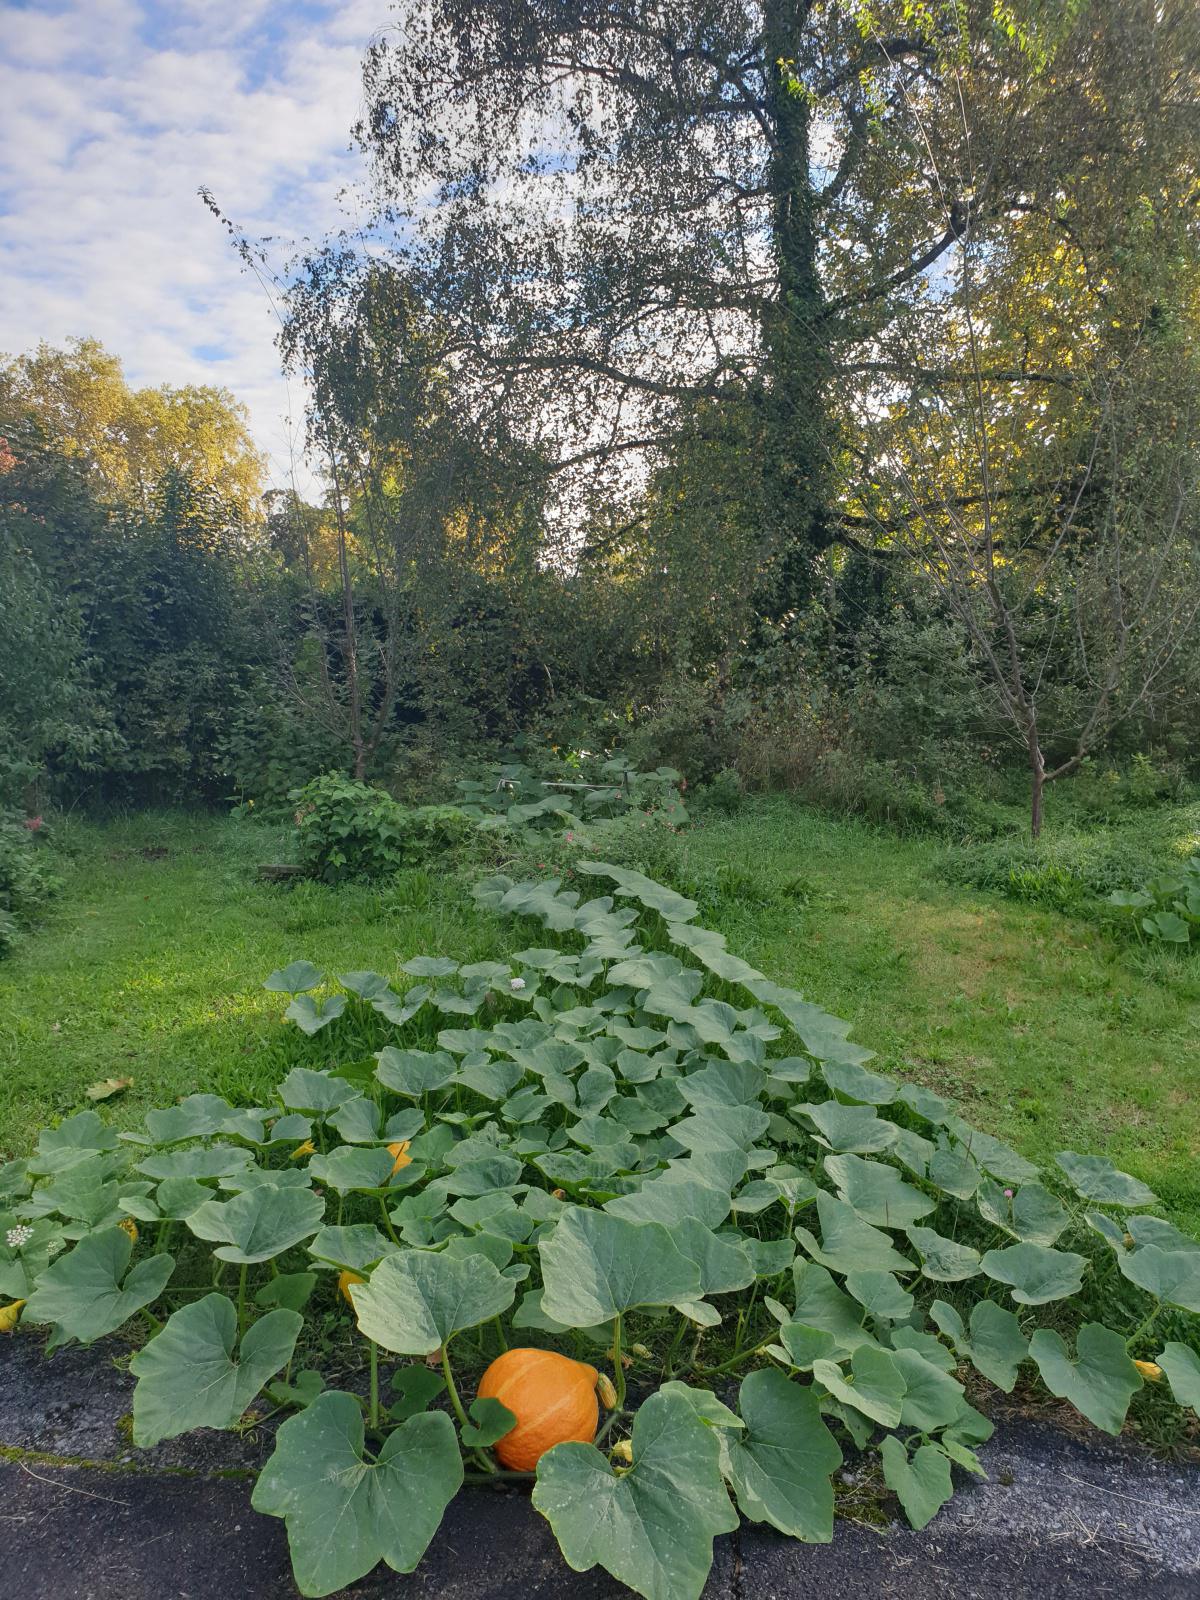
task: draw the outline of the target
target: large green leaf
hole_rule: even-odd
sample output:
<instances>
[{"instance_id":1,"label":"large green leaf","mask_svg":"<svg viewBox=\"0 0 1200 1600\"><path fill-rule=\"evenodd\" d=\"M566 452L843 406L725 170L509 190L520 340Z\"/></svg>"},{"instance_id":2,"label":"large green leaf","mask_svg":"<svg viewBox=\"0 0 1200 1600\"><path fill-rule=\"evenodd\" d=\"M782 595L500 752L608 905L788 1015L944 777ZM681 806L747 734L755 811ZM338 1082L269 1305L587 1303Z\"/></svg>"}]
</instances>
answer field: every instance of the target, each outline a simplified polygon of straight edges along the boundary
<instances>
[{"instance_id":1,"label":"large green leaf","mask_svg":"<svg viewBox=\"0 0 1200 1600\"><path fill-rule=\"evenodd\" d=\"M237 1312L230 1299L215 1292L174 1312L158 1335L134 1356L129 1367L138 1379L133 1401L133 1433L135 1443L145 1448L198 1427L229 1428L238 1421L267 1380L289 1363L304 1319L295 1310L274 1310L254 1323L242 1339L236 1361Z\"/></svg>"},{"instance_id":2,"label":"large green leaf","mask_svg":"<svg viewBox=\"0 0 1200 1600\"><path fill-rule=\"evenodd\" d=\"M769 1523L783 1533L807 1542L830 1543L833 1533L833 1492L831 1475L841 1463L842 1453L822 1418L814 1391L789 1380L776 1370L762 1369L747 1376L741 1384L738 1406L746 1430L720 1432L723 1469L734 1490L741 1512L752 1521Z\"/></svg>"},{"instance_id":3,"label":"large green leaf","mask_svg":"<svg viewBox=\"0 0 1200 1600\"><path fill-rule=\"evenodd\" d=\"M854 1351L848 1376L836 1362L818 1359L813 1365L813 1377L833 1396L886 1428L894 1428L900 1424L906 1383L898 1364L898 1355L866 1344Z\"/></svg>"},{"instance_id":4,"label":"large green leaf","mask_svg":"<svg viewBox=\"0 0 1200 1600\"><path fill-rule=\"evenodd\" d=\"M981 1187L976 1198L981 1217L1019 1240L1045 1246L1052 1246L1069 1224L1070 1217L1060 1201L1040 1183L1026 1183L1014 1192L1004 1191L989 1178Z\"/></svg>"},{"instance_id":5,"label":"large green leaf","mask_svg":"<svg viewBox=\"0 0 1200 1600\"><path fill-rule=\"evenodd\" d=\"M729 1214L732 1201L728 1190L693 1179L684 1179L669 1170L642 1184L639 1190L607 1202L605 1209L612 1214L633 1222L658 1222L671 1229L690 1216L711 1228L719 1226Z\"/></svg>"},{"instance_id":6,"label":"large green leaf","mask_svg":"<svg viewBox=\"0 0 1200 1600\"><path fill-rule=\"evenodd\" d=\"M953 1493L953 1486L949 1458L934 1444L921 1444L910 1458L905 1444L893 1434L882 1440L881 1453L885 1482L899 1498L912 1527L917 1530L923 1529Z\"/></svg>"},{"instance_id":7,"label":"large green leaf","mask_svg":"<svg viewBox=\"0 0 1200 1600\"><path fill-rule=\"evenodd\" d=\"M185 1221L195 1236L218 1243L214 1254L221 1259L239 1263L256 1263L272 1259L314 1235L322 1224L326 1203L309 1188L281 1187L267 1183L240 1192L227 1201L210 1201L194 1210Z\"/></svg>"},{"instance_id":8,"label":"large green leaf","mask_svg":"<svg viewBox=\"0 0 1200 1600\"><path fill-rule=\"evenodd\" d=\"M116 1330L132 1315L158 1298L174 1270L174 1259L168 1255L154 1255L143 1260L127 1271L133 1246L130 1235L118 1226L87 1236L43 1271L23 1311L26 1322L52 1324L51 1350L71 1338L87 1344Z\"/></svg>"},{"instance_id":9,"label":"large green leaf","mask_svg":"<svg viewBox=\"0 0 1200 1600\"><path fill-rule=\"evenodd\" d=\"M683 1220L671 1230L672 1239L679 1252L697 1265L700 1273L701 1293L705 1295L730 1293L748 1286L755 1277L754 1267L737 1237L719 1236L694 1217Z\"/></svg>"},{"instance_id":10,"label":"large green leaf","mask_svg":"<svg viewBox=\"0 0 1200 1600\"><path fill-rule=\"evenodd\" d=\"M1118 1252L1116 1259L1121 1272L1133 1282L1157 1299L1200 1315L1200 1248L1190 1245L1184 1249L1164 1248L1155 1243L1132 1250Z\"/></svg>"},{"instance_id":11,"label":"large green leaf","mask_svg":"<svg viewBox=\"0 0 1200 1600\"><path fill-rule=\"evenodd\" d=\"M423 1249L408 1249L386 1256L364 1284L353 1285L352 1294L360 1331L385 1349L401 1354L429 1355L443 1345L456 1333L485 1321L507 1310L514 1300L517 1286L482 1254L460 1257Z\"/></svg>"},{"instance_id":12,"label":"large green leaf","mask_svg":"<svg viewBox=\"0 0 1200 1600\"><path fill-rule=\"evenodd\" d=\"M1030 1354L1038 1366L1043 1381L1051 1393L1066 1400L1099 1428L1114 1435L1120 1434L1132 1395L1142 1386L1141 1376L1127 1353L1125 1342L1118 1334L1096 1323L1085 1323L1076 1337L1076 1356L1072 1359L1061 1336L1053 1330L1037 1329L1030 1342Z\"/></svg>"},{"instance_id":13,"label":"large green leaf","mask_svg":"<svg viewBox=\"0 0 1200 1600\"><path fill-rule=\"evenodd\" d=\"M357 1096L359 1092L352 1084L327 1072L295 1066L279 1086L278 1092L284 1106L291 1110L325 1114Z\"/></svg>"},{"instance_id":14,"label":"large green leaf","mask_svg":"<svg viewBox=\"0 0 1200 1600\"><path fill-rule=\"evenodd\" d=\"M821 1068L822 1074L829 1087L835 1094L855 1102L877 1106L891 1104L896 1100L899 1086L896 1082L861 1066L824 1059Z\"/></svg>"},{"instance_id":15,"label":"large green leaf","mask_svg":"<svg viewBox=\"0 0 1200 1600\"><path fill-rule=\"evenodd\" d=\"M1200 1414L1200 1356L1195 1349L1177 1342L1168 1342L1158 1358L1158 1363L1167 1377L1175 1400L1182 1406L1187 1406Z\"/></svg>"},{"instance_id":16,"label":"large green leaf","mask_svg":"<svg viewBox=\"0 0 1200 1600\"><path fill-rule=\"evenodd\" d=\"M1000 1249L990 1250L982 1257L981 1268L987 1276L1009 1285L1012 1298L1019 1304L1039 1305L1070 1296L1079 1291L1087 1259L1072 1252L1065 1252L1030 1243L1022 1243Z\"/></svg>"},{"instance_id":17,"label":"large green leaf","mask_svg":"<svg viewBox=\"0 0 1200 1600\"><path fill-rule=\"evenodd\" d=\"M868 1160L852 1153L825 1156L824 1168L837 1187L840 1197L869 1222L887 1228L906 1228L935 1209L935 1201L903 1180L895 1168L878 1161Z\"/></svg>"},{"instance_id":18,"label":"large green leaf","mask_svg":"<svg viewBox=\"0 0 1200 1600\"><path fill-rule=\"evenodd\" d=\"M866 1221L849 1205L821 1191L816 1201L822 1236L820 1245L807 1229L797 1225L794 1232L805 1251L816 1261L836 1272L873 1270L905 1273L913 1270L913 1263L894 1249L890 1236Z\"/></svg>"},{"instance_id":19,"label":"large green leaf","mask_svg":"<svg viewBox=\"0 0 1200 1600\"><path fill-rule=\"evenodd\" d=\"M834 1152L868 1154L883 1151L894 1142L897 1130L894 1124L880 1118L872 1105L847 1105L832 1100L816 1104L806 1103L791 1107L790 1116L810 1122L817 1130L823 1140Z\"/></svg>"},{"instance_id":20,"label":"large green leaf","mask_svg":"<svg viewBox=\"0 0 1200 1600\"><path fill-rule=\"evenodd\" d=\"M342 1015L346 1010L347 996L338 992L316 1002L309 993L297 994L285 1011L285 1018L294 1022L307 1035L312 1036L319 1032Z\"/></svg>"},{"instance_id":21,"label":"large green leaf","mask_svg":"<svg viewBox=\"0 0 1200 1600\"><path fill-rule=\"evenodd\" d=\"M1014 1387L1019 1366L1029 1353L1028 1341L1021 1332L1017 1316L992 1301L979 1301L971 1309L969 1335L957 1311L945 1302L935 1299L930 1308L931 1316L942 1333L952 1341L958 1354L972 1363L981 1374L998 1387L1010 1393Z\"/></svg>"},{"instance_id":22,"label":"large green leaf","mask_svg":"<svg viewBox=\"0 0 1200 1600\"><path fill-rule=\"evenodd\" d=\"M456 1067L453 1059L448 1053L386 1047L378 1053L376 1076L385 1087L406 1096L417 1098L441 1088L450 1083L455 1075Z\"/></svg>"},{"instance_id":23,"label":"large green leaf","mask_svg":"<svg viewBox=\"0 0 1200 1600\"><path fill-rule=\"evenodd\" d=\"M922 1274L932 1280L946 1282L959 1281L979 1274L981 1270L981 1253L972 1247L947 1238L926 1227L911 1227L907 1229L908 1238L922 1259Z\"/></svg>"},{"instance_id":24,"label":"large green leaf","mask_svg":"<svg viewBox=\"0 0 1200 1600\"><path fill-rule=\"evenodd\" d=\"M302 960L291 963L285 968L274 972L264 981L263 988L269 991L293 994L306 993L319 985L323 979L323 973L310 962Z\"/></svg>"},{"instance_id":25,"label":"large green leaf","mask_svg":"<svg viewBox=\"0 0 1200 1600\"><path fill-rule=\"evenodd\" d=\"M872 1337L862 1326L861 1308L837 1286L828 1270L819 1265L797 1259L793 1266L795 1300L794 1325L826 1332L834 1337L840 1350L849 1352L861 1345L875 1343Z\"/></svg>"},{"instance_id":26,"label":"large green leaf","mask_svg":"<svg viewBox=\"0 0 1200 1600\"><path fill-rule=\"evenodd\" d=\"M315 1155L309 1160L308 1171L314 1179L341 1193L378 1191L386 1188L396 1168L396 1158L385 1146L337 1145L326 1155ZM401 1168L397 1174L403 1180L405 1169Z\"/></svg>"},{"instance_id":27,"label":"large green leaf","mask_svg":"<svg viewBox=\"0 0 1200 1600\"><path fill-rule=\"evenodd\" d=\"M363 1414L353 1395L330 1390L280 1427L273 1452L255 1484L251 1503L256 1511L285 1519L296 1582L303 1596L326 1596L366 1576L381 1560L398 1572L412 1572L437 1531L446 1508L463 1482L462 1462L453 1422L445 1412L426 1412L410 1417L390 1432L378 1456L371 1460L365 1449Z\"/></svg>"},{"instance_id":28,"label":"large green leaf","mask_svg":"<svg viewBox=\"0 0 1200 1600\"><path fill-rule=\"evenodd\" d=\"M1055 1157L1055 1161L1065 1174L1076 1192L1085 1198L1101 1204L1110 1204L1126 1208L1134 1208L1156 1203L1157 1196L1141 1181L1117 1169L1104 1157L1078 1154L1070 1150L1059 1152Z\"/></svg>"},{"instance_id":29,"label":"large green leaf","mask_svg":"<svg viewBox=\"0 0 1200 1600\"><path fill-rule=\"evenodd\" d=\"M639 1305L667 1305L698 1299L701 1293L700 1268L677 1249L669 1231L658 1223L635 1223L604 1212L571 1207L539 1242L544 1286L543 1304L546 1314L567 1327L587 1327L609 1320Z\"/></svg>"},{"instance_id":30,"label":"large green leaf","mask_svg":"<svg viewBox=\"0 0 1200 1600\"><path fill-rule=\"evenodd\" d=\"M535 1508L549 1521L570 1568L583 1573L598 1565L647 1600L699 1600L711 1567L713 1537L735 1530L738 1521L721 1478L718 1438L683 1395L659 1391L646 1400L636 1414L632 1434L632 1466L616 1472L596 1447L580 1443L560 1444L541 1457L532 1498Z\"/></svg>"},{"instance_id":31,"label":"large green leaf","mask_svg":"<svg viewBox=\"0 0 1200 1600\"><path fill-rule=\"evenodd\" d=\"M904 1380L905 1386L901 1414L901 1425L926 1433L950 1424L962 1411L964 1400L963 1386L941 1368L912 1348L898 1348L893 1353L893 1358Z\"/></svg>"}]
</instances>

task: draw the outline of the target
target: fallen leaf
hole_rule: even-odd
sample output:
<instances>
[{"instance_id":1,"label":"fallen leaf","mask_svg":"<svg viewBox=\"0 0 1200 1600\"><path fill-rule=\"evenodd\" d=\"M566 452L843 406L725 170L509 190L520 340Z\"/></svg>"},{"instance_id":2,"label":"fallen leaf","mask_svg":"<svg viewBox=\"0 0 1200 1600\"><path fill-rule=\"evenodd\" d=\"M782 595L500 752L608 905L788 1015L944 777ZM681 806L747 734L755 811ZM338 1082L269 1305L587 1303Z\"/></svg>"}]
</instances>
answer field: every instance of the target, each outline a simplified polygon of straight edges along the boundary
<instances>
[{"instance_id":1,"label":"fallen leaf","mask_svg":"<svg viewBox=\"0 0 1200 1600\"><path fill-rule=\"evenodd\" d=\"M95 1102L107 1100L119 1095L132 1086L134 1080L130 1078L110 1078L90 1085L85 1092L87 1098Z\"/></svg>"}]
</instances>

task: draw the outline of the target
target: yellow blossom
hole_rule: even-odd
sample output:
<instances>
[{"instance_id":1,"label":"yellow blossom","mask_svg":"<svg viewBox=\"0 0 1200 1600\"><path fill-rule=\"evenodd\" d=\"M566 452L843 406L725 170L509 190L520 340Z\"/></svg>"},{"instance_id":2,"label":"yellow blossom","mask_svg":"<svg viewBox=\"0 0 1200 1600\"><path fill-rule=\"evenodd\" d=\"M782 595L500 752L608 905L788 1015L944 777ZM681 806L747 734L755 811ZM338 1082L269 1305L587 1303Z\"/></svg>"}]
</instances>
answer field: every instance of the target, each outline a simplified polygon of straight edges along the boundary
<instances>
[{"instance_id":1,"label":"yellow blossom","mask_svg":"<svg viewBox=\"0 0 1200 1600\"><path fill-rule=\"evenodd\" d=\"M307 1139L302 1143L293 1151L290 1159L297 1160L316 1153L316 1149L315 1145L311 1139Z\"/></svg>"},{"instance_id":2,"label":"yellow blossom","mask_svg":"<svg viewBox=\"0 0 1200 1600\"><path fill-rule=\"evenodd\" d=\"M345 1269L338 1276L338 1291L351 1307L354 1303L350 1292L350 1286L357 1283L362 1283L366 1281L361 1275Z\"/></svg>"}]
</instances>

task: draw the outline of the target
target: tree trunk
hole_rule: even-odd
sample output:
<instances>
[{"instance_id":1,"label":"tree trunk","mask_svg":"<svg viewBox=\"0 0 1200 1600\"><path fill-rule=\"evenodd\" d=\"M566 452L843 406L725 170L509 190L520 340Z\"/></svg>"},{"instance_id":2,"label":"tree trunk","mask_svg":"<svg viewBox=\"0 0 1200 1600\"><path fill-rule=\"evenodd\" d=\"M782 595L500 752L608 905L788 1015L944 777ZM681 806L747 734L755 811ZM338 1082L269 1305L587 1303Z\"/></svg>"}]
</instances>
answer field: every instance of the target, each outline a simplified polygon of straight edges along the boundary
<instances>
[{"instance_id":1,"label":"tree trunk","mask_svg":"<svg viewBox=\"0 0 1200 1600\"><path fill-rule=\"evenodd\" d=\"M813 591L816 558L829 541L823 532L826 466L825 394L829 364L817 255L811 164L811 103L796 74L804 55L811 0L768 0L764 8L763 56L767 84L767 109L776 138L768 175L778 294L764 316L763 337L768 357L764 395L764 510L777 529L776 556L779 564L774 605L785 610Z\"/></svg>"},{"instance_id":2,"label":"tree trunk","mask_svg":"<svg viewBox=\"0 0 1200 1600\"><path fill-rule=\"evenodd\" d=\"M1030 837L1037 840L1041 835L1043 816L1043 801L1046 778L1044 759L1035 729L1031 729L1028 738L1028 747L1031 779L1030 796Z\"/></svg>"}]
</instances>

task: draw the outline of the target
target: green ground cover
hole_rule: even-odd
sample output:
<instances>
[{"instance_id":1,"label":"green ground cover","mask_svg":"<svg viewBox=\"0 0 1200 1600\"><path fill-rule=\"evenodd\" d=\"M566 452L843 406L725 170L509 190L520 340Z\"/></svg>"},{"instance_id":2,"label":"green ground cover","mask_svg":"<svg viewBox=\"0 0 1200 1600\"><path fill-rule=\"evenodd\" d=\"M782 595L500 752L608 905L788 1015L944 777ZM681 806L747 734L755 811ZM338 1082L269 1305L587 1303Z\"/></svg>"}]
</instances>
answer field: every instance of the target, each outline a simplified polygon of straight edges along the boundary
<instances>
[{"instance_id":1,"label":"green ground cover","mask_svg":"<svg viewBox=\"0 0 1200 1600\"><path fill-rule=\"evenodd\" d=\"M853 1021L855 1039L879 1053L880 1065L957 1099L966 1117L1040 1161L1064 1146L1102 1154L1149 1183L1181 1224L1200 1231L1200 961L1160 949L1143 950L1110 936L1099 923L947 881L945 848L774 800L680 836L680 872L702 900L704 922L726 934L730 947L772 977ZM511 943L511 929L478 913L468 891L475 872L407 871L383 887L259 884L255 863L285 858L286 834L237 820L175 813L76 828L65 890L45 927L0 968L0 1150L22 1154L45 1122L84 1106L87 1085L110 1076L135 1080L109 1112L122 1125L139 1121L147 1109L201 1088L252 1100L313 1048L295 1029L280 1026L280 999L259 989L260 977L300 956L332 971L368 968L389 972L413 953L450 954L467 961L499 956Z\"/></svg>"}]
</instances>

